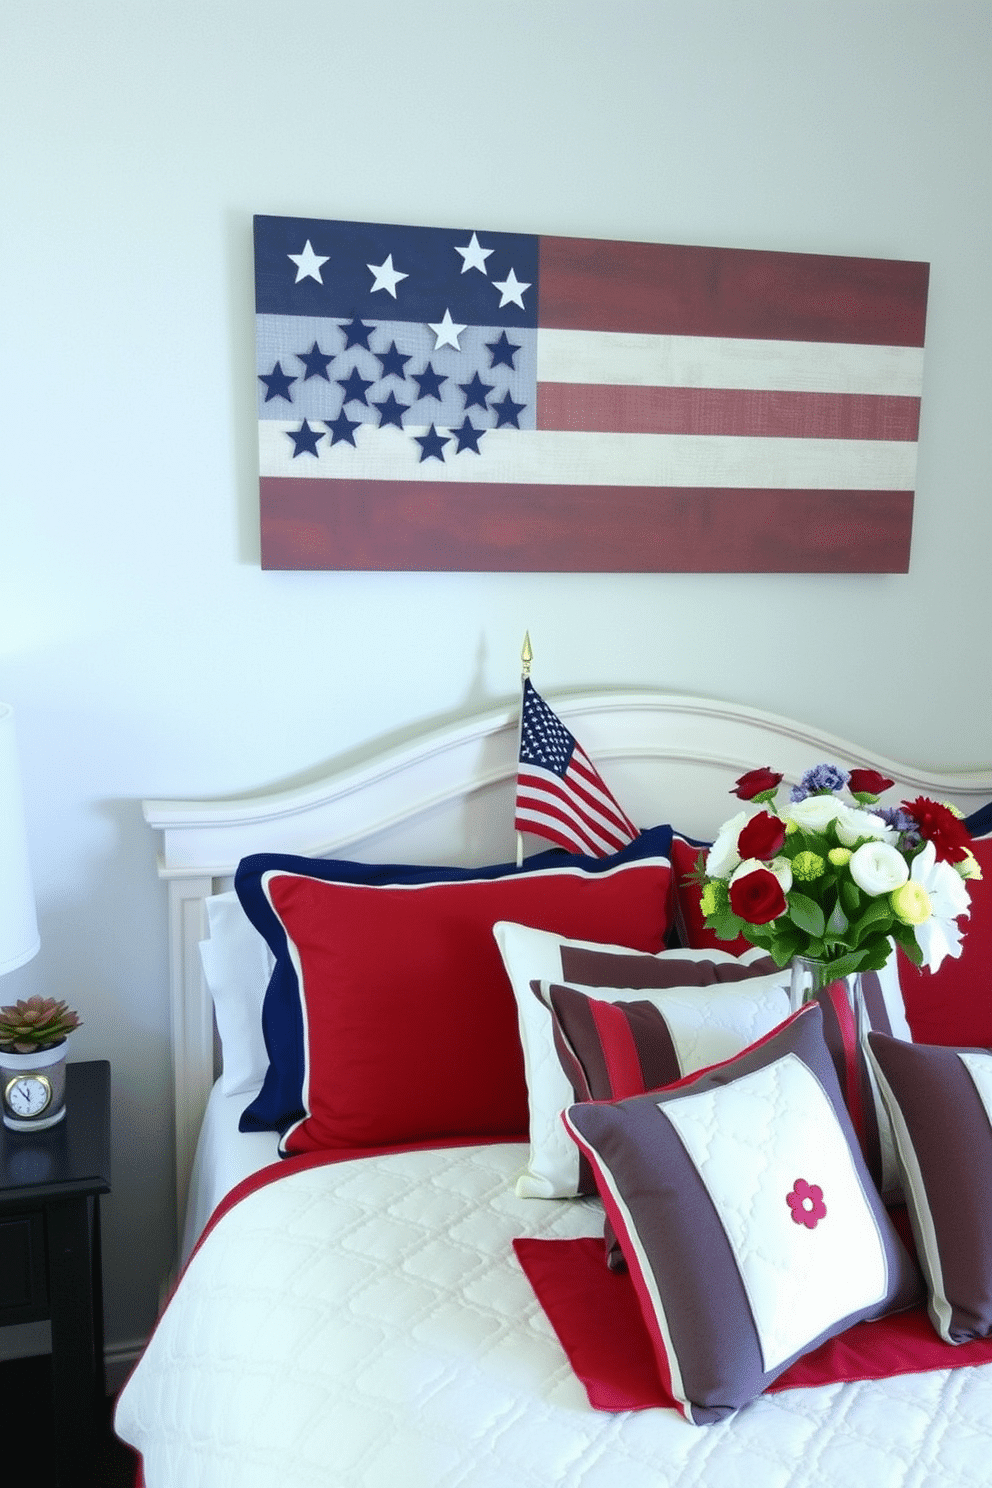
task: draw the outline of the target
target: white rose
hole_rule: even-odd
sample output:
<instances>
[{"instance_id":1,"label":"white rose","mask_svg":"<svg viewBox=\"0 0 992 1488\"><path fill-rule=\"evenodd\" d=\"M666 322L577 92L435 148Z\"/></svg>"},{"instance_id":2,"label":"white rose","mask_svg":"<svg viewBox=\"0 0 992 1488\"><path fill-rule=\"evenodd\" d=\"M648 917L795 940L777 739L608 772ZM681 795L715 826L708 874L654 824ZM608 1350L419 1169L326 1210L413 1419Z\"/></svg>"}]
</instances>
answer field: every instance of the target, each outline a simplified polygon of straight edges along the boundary
<instances>
[{"instance_id":1,"label":"white rose","mask_svg":"<svg viewBox=\"0 0 992 1488\"><path fill-rule=\"evenodd\" d=\"M866 893L874 897L891 892L907 881L910 872L902 855L892 845L879 841L872 841L864 844L852 854L848 866L855 883Z\"/></svg>"},{"instance_id":2,"label":"white rose","mask_svg":"<svg viewBox=\"0 0 992 1488\"><path fill-rule=\"evenodd\" d=\"M812 795L799 802L792 802L783 807L781 814L787 820L793 821L798 828L821 833L836 817L843 806L836 796L830 795Z\"/></svg>"},{"instance_id":3,"label":"white rose","mask_svg":"<svg viewBox=\"0 0 992 1488\"><path fill-rule=\"evenodd\" d=\"M844 845L850 847L860 839L867 838L893 843L898 839L898 833L885 822L882 817L875 813L850 807L842 802L836 815L836 830L839 841Z\"/></svg>"},{"instance_id":4,"label":"white rose","mask_svg":"<svg viewBox=\"0 0 992 1488\"><path fill-rule=\"evenodd\" d=\"M742 861L732 874L729 883L734 884L748 875L757 871L771 872L777 879L783 891L787 895L792 886L793 876L790 862L785 857L777 857L770 861L751 858Z\"/></svg>"},{"instance_id":5,"label":"white rose","mask_svg":"<svg viewBox=\"0 0 992 1488\"><path fill-rule=\"evenodd\" d=\"M705 870L708 877L725 878L734 870L741 861L738 849L738 840L741 831L748 821L748 816L745 811L741 811L722 826L718 835L707 856Z\"/></svg>"}]
</instances>

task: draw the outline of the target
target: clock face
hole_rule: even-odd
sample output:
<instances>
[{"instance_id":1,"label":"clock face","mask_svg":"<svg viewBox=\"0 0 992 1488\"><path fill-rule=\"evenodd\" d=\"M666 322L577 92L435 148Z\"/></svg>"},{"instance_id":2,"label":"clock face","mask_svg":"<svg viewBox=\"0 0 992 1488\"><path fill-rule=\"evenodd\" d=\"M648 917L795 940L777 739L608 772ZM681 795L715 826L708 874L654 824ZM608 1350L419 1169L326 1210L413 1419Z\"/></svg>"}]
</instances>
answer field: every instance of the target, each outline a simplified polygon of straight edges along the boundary
<instances>
[{"instance_id":1,"label":"clock face","mask_svg":"<svg viewBox=\"0 0 992 1488\"><path fill-rule=\"evenodd\" d=\"M22 1119L29 1119L39 1116L45 1111L52 1099L52 1087L47 1077L41 1074L30 1074L15 1077L9 1080L4 1090L4 1100L8 1110L15 1116Z\"/></svg>"}]
</instances>

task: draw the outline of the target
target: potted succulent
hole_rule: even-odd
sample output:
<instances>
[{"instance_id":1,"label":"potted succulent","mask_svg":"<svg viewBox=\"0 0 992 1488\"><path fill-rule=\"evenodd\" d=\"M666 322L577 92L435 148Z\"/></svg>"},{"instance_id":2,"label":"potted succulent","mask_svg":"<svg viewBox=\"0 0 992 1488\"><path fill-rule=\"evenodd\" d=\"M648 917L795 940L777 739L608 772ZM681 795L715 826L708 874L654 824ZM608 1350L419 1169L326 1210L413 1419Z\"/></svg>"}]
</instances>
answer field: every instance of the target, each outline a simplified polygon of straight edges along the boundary
<instances>
[{"instance_id":1,"label":"potted succulent","mask_svg":"<svg viewBox=\"0 0 992 1488\"><path fill-rule=\"evenodd\" d=\"M53 1125L64 1117L65 1065L70 1034L80 1026L81 1020L65 1001L34 996L0 1008L0 1096L4 1124L15 1131L42 1129Z\"/></svg>"}]
</instances>

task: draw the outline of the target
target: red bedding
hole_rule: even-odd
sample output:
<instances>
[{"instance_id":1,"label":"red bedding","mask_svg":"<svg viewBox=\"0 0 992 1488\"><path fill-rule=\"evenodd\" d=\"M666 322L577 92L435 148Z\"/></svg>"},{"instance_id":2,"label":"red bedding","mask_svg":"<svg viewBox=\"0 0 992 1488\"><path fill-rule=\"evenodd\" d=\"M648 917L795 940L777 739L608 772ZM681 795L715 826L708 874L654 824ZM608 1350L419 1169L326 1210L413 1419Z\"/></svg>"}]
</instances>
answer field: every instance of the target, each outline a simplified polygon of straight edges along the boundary
<instances>
[{"instance_id":1,"label":"red bedding","mask_svg":"<svg viewBox=\"0 0 992 1488\"><path fill-rule=\"evenodd\" d=\"M549 1240L524 1238L514 1241L515 1253L594 1408L609 1412L675 1406L660 1382L649 1337L643 1321L630 1275L608 1270L602 1239ZM870 1379L992 1362L992 1339L953 1346L940 1340L923 1306L870 1322L859 1323L796 1362L769 1387L775 1391Z\"/></svg>"}]
</instances>

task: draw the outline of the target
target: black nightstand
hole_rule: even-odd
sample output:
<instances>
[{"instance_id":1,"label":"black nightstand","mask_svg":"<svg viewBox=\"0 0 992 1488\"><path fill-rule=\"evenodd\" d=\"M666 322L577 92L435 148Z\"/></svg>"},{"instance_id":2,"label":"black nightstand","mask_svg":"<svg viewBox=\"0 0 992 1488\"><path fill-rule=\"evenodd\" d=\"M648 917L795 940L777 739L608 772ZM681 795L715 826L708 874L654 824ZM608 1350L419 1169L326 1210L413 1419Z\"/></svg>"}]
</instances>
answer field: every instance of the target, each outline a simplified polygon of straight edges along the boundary
<instances>
[{"instance_id":1,"label":"black nightstand","mask_svg":"<svg viewBox=\"0 0 992 1488\"><path fill-rule=\"evenodd\" d=\"M80 1484L92 1459L96 1408L104 1393L103 1318L99 1196L110 1191L110 1065L104 1060L67 1065L66 1116L57 1126L33 1133L14 1132L0 1125L0 1326L50 1319L52 1339L53 1430L59 1485Z\"/></svg>"}]
</instances>

